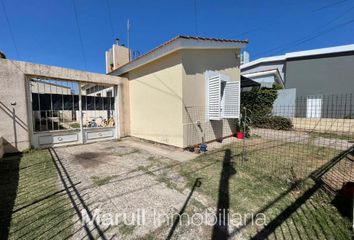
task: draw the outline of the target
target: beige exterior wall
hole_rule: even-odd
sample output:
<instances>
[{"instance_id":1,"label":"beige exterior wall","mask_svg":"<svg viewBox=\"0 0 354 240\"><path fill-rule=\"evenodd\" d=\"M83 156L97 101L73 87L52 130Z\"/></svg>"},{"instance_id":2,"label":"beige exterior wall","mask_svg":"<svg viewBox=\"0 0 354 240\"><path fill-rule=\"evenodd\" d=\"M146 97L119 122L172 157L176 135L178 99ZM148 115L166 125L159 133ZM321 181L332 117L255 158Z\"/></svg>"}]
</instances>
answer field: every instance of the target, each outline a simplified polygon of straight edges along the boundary
<instances>
[{"instance_id":1,"label":"beige exterior wall","mask_svg":"<svg viewBox=\"0 0 354 240\"><path fill-rule=\"evenodd\" d=\"M1 121L0 126L0 134L3 138L5 152L11 152L20 151L30 147L30 139L32 128L29 123L27 98L28 94L26 90L27 86L26 82L27 76L41 77L65 80L72 80L82 82L89 82L101 84L110 84L118 86L120 96L116 99L120 113L124 107L123 105L127 100L128 95L126 85L127 79L120 77L112 76L69 69L17 61L12 61L5 59L0 59L0 117ZM124 122L123 120L119 129L122 137L126 132ZM124 114L120 114L119 117L124 119ZM11 103L17 103L12 106Z\"/></svg>"},{"instance_id":2,"label":"beige exterior wall","mask_svg":"<svg viewBox=\"0 0 354 240\"><path fill-rule=\"evenodd\" d=\"M165 144L173 145L179 147L186 147L191 144L201 143L199 142L213 140L232 135L236 132L236 119L226 119L219 121L208 121L205 117L206 98L205 97L206 90L204 74L206 70L218 71L229 76L231 80L240 81L239 58L239 49L207 50L181 50L161 58L129 72L130 125L130 135L141 138ZM198 119L201 123L201 129L195 124Z\"/></svg>"},{"instance_id":3,"label":"beige exterior wall","mask_svg":"<svg viewBox=\"0 0 354 240\"><path fill-rule=\"evenodd\" d=\"M183 147L182 100L182 71L181 54L177 52L159 59L129 72L130 116L130 127L131 135L153 141L174 146Z\"/></svg>"},{"instance_id":4,"label":"beige exterior wall","mask_svg":"<svg viewBox=\"0 0 354 240\"><path fill-rule=\"evenodd\" d=\"M204 141L209 141L232 135L236 133L236 119L226 119L218 121L208 121L206 118L206 98L205 71L209 70L216 71L229 76L231 80L240 81L240 70L239 49L232 49L212 50L181 50L183 66L183 97L184 107L183 111L184 147ZM200 121L201 125L199 128L196 124L196 121Z\"/></svg>"}]
</instances>

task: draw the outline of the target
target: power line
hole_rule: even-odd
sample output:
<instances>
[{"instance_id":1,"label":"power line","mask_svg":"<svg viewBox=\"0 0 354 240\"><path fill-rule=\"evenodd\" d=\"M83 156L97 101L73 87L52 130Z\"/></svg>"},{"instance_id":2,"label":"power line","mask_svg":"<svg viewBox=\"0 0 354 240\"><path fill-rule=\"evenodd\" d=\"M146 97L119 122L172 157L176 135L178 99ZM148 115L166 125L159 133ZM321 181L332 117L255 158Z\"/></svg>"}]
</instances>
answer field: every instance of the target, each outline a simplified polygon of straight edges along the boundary
<instances>
[{"instance_id":1,"label":"power line","mask_svg":"<svg viewBox=\"0 0 354 240\"><path fill-rule=\"evenodd\" d=\"M12 31L12 30L7 13L5 5L3 1L4 0L0 0L1 2L2 7L4 11L5 18L9 29L10 35L14 45L16 54L18 59L20 58L19 52L17 46L15 39L15 37ZM21 67L16 64L13 60L9 59L6 60L9 60L11 64L12 64L21 72L25 74L25 73L21 68Z\"/></svg>"},{"instance_id":2,"label":"power line","mask_svg":"<svg viewBox=\"0 0 354 240\"><path fill-rule=\"evenodd\" d=\"M348 21L341 24L336 25L329 29L325 30L314 36L310 38L304 40L293 46L297 46L312 40L325 34L334 31L332 30L337 30L338 28L343 27L350 24L354 22L354 19L352 19Z\"/></svg>"},{"instance_id":3,"label":"power line","mask_svg":"<svg viewBox=\"0 0 354 240\"><path fill-rule=\"evenodd\" d=\"M299 41L299 40L294 42L291 46L280 49L279 48L277 52L282 51L284 51L289 49L300 45L310 41L319 37L323 35L338 29L338 28L343 27L350 24L354 22L354 19L350 20L341 24L336 25L328 29L321 31L317 34L313 36L303 39ZM255 54L256 57L260 55L261 54Z\"/></svg>"},{"instance_id":4,"label":"power line","mask_svg":"<svg viewBox=\"0 0 354 240\"><path fill-rule=\"evenodd\" d=\"M349 0L341 0L336 2L335 2L321 7L317 9L314 9L313 12L319 11L325 9L335 6L348 1Z\"/></svg>"},{"instance_id":5,"label":"power line","mask_svg":"<svg viewBox=\"0 0 354 240\"><path fill-rule=\"evenodd\" d=\"M85 51L84 47L83 42L81 31L78 18L77 10L75 0L72 0L74 11L75 19L79 35L80 44L82 52L82 56L84 61L85 68L87 71L87 62L86 58Z\"/></svg>"},{"instance_id":6,"label":"power line","mask_svg":"<svg viewBox=\"0 0 354 240\"><path fill-rule=\"evenodd\" d=\"M3 9L6 22L7 22L8 28L10 35L11 38L14 46L17 57L19 59L20 57L17 45L15 39L11 26L7 13L7 11L4 3L3 0L1 0L1 4Z\"/></svg>"},{"instance_id":7,"label":"power line","mask_svg":"<svg viewBox=\"0 0 354 240\"><path fill-rule=\"evenodd\" d=\"M270 23L272 24L265 27L264 24L262 25L257 26L250 30L245 31L238 34L238 36L242 36L246 35L250 33L259 32L257 31L265 30L269 28L274 26L274 24L281 23L285 22L284 21L283 19L281 20ZM342 0L325 6L318 9L315 9L311 11L314 12L323 8L332 7L332 6L340 4L340 3L348 1L349 0ZM326 26L331 23L331 21L327 23L324 25ZM341 15L336 18L338 18L342 17L342 15ZM353 9L354 8L350 8L349 11ZM277 49L278 47L274 48L272 49ZM309 0L308 0L307 3L311 1Z\"/></svg>"},{"instance_id":8,"label":"power line","mask_svg":"<svg viewBox=\"0 0 354 240\"><path fill-rule=\"evenodd\" d=\"M265 54L267 54L286 50L294 46L297 46L309 41L309 40L306 39L314 39L328 32L335 30L336 28L344 26L351 23L351 21L336 25L334 27L325 29L327 28L326 27L341 18L348 14L348 13L354 9L354 7L351 7L346 11L317 28L318 31L314 32L313 32L309 34L290 43L280 46L266 50L267 51L260 52L254 55L256 57Z\"/></svg>"},{"instance_id":9,"label":"power line","mask_svg":"<svg viewBox=\"0 0 354 240\"><path fill-rule=\"evenodd\" d=\"M106 4L108 9L108 15L109 23L111 30L113 41L115 37L115 33L114 31L112 17L111 12L111 8L109 0L106 0Z\"/></svg>"}]
</instances>

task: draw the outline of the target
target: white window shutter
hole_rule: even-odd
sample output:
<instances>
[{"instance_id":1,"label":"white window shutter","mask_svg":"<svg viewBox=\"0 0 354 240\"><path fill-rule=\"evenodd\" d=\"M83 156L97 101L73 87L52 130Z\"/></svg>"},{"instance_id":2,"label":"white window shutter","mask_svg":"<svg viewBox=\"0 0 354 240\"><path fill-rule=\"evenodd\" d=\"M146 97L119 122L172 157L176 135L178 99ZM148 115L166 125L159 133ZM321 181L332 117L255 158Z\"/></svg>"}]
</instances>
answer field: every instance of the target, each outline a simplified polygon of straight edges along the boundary
<instances>
[{"instance_id":1,"label":"white window shutter","mask_svg":"<svg viewBox=\"0 0 354 240\"><path fill-rule=\"evenodd\" d=\"M226 85L224 91L223 112L223 118L239 118L240 116L240 81L228 81L230 82L226 82Z\"/></svg>"},{"instance_id":2,"label":"white window shutter","mask_svg":"<svg viewBox=\"0 0 354 240\"><path fill-rule=\"evenodd\" d=\"M220 74L219 74L215 72L208 71L206 74L207 82L207 109L208 111L207 116L209 120L220 120L221 118L221 81Z\"/></svg>"}]
</instances>

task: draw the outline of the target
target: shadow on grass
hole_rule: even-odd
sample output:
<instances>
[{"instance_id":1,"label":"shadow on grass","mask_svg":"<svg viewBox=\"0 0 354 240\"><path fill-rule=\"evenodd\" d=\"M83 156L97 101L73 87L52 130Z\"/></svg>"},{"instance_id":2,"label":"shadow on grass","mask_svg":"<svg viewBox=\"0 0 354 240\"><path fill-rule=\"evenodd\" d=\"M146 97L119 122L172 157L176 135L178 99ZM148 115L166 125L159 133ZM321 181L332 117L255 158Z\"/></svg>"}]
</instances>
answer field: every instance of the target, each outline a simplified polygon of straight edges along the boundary
<instances>
[{"instance_id":1,"label":"shadow on grass","mask_svg":"<svg viewBox=\"0 0 354 240\"><path fill-rule=\"evenodd\" d=\"M17 194L17 190L19 181L19 165L23 154L18 153L16 154L9 154L5 156L0 161L0 239L8 239L11 220Z\"/></svg>"},{"instance_id":2,"label":"shadow on grass","mask_svg":"<svg viewBox=\"0 0 354 240\"><path fill-rule=\"evenodd\" d=\"M216 213L217 219L216 224L213 226L212 239L219 240L224 240L228 239L229 212L230 206L229 182L229 179L237 172L232 165L231 158L231 153L230 149L226 149L223 160L221 173L219 183L219 187L217 207Z\"/></svg>"},{"instance_id":3,"label":"shadow on grass","mask_svg":"<svg viewBox=\"0 0 354 240\"><path fill-rule=\"evenodd\" d=\"M326 185L321 178L337 164L349 154L353 154L354 149L353 145L352 147L342 152L332 159L311 173L310 176L315 183L313 186L308 189L299 197L291 204L283 210L262 229L255 234L251 239L268 239L271 234L275 234L275 230L280 227L281 228L284 223L287 224L287 219L293 219L293 215L301 208L307 208L307 214L312 216L311 217L315 220L317 225L317 229L313 230L312 234L308 233L306 224L300 221L304 230L304 233L299 233L299 237L303 234L307 235L307 237L314 238L312 237L320 238L320 235L326 236L328 229L325 230L324 225L328 228L330 228L328 222L326 223L318 219L318 215L314 215L310 210L309 204L307 202L312 196ZM292 191L298 186L294 185L287 190L281 194L276 198L272 201L263 207L256 213L261 213L266 211L289 194ZM233 236L252 222L249 218L244 225L238 228L232 232L229 236ZM336 236L336 231L340 233L341 237L346 237L346 234L341 232L341 230L333 230L333 235ZM295 221L293 221L297 230L299 228L296 225ZM283 237L287 237L283 232ZM326 217L323 218L327 221ZM317 236L313 236L314 233ZM352 202L352 199L349 201Z\"/></svg>"}]
</instances>

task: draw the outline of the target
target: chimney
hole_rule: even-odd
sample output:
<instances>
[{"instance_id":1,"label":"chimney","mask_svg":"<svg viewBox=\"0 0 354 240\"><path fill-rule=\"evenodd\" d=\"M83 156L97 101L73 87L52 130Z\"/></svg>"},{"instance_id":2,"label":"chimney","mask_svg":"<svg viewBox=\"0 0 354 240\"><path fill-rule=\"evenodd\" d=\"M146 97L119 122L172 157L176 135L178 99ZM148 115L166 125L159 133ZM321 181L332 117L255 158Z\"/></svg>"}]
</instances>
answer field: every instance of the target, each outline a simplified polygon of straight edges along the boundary
<instances>
[{"instance_id":1,"label":"chimney","mask_svg":"<svg viewBox=\"0 0 354 240\"><path fill-rule=\"evenodd\" d=\"M240 64L243 65L241 64L245 64L249 62L250 56L248 52L247 51L243 51L241 54Z\"/></svg>"},{"instance_id":2,"label":"chimney","mask_svg":"<svg viewBox=\"0 0 354 240\"><path fill-rule=\"evenodd\" d=\"M120 67L129 62L129 50L127 47L119 45L119 43L117 39L117 44L114 44L111 49L110 49L105 53L106 65L106 73L112 72L114 70Z\"/></svg>"}]
</instances>

